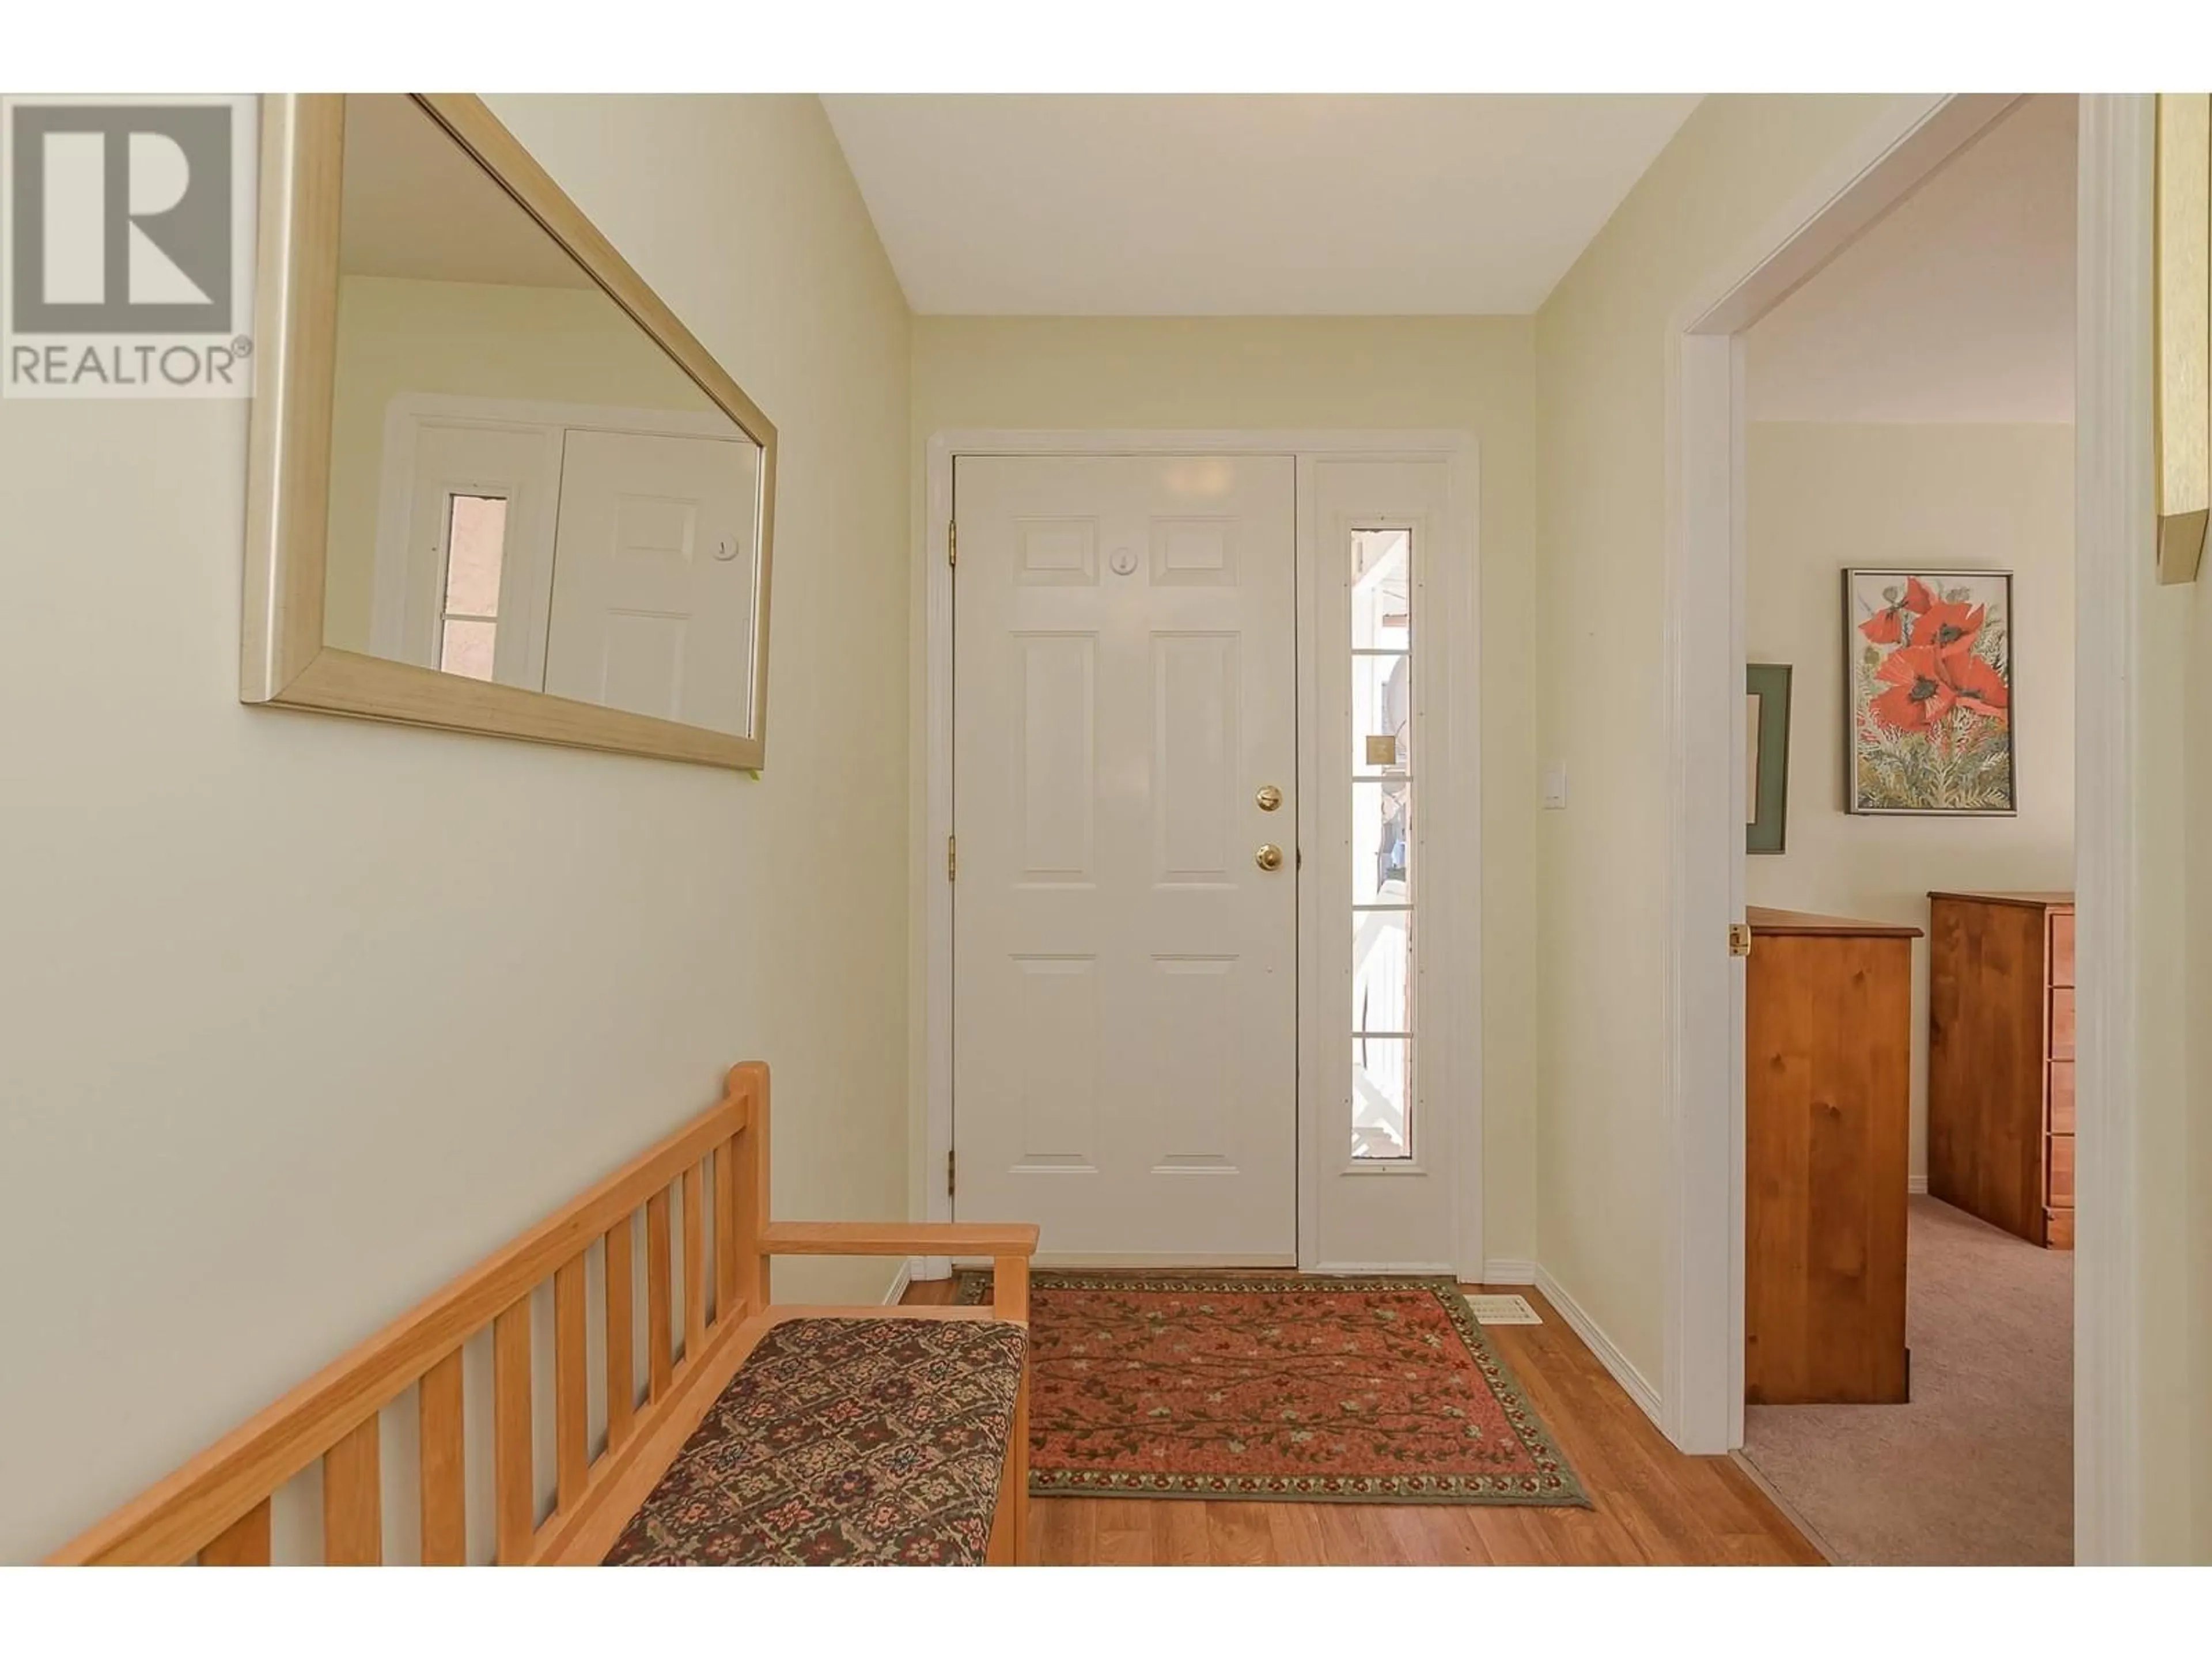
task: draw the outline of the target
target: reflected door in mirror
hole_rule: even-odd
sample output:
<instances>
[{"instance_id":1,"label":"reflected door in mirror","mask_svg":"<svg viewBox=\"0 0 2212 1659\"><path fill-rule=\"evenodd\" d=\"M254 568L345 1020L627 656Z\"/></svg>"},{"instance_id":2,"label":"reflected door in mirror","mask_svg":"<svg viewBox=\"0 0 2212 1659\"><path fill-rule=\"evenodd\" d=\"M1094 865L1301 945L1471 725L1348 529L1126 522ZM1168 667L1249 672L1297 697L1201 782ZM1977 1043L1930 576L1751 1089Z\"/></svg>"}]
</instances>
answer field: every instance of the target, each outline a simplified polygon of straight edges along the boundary
<instances>
[{"instance_id":1,"label":"reflected door in mirror","mask_svg":"<svg viewBox=\"0 0 2212 1659\"><path fill-rule=\"evenodd\" d=\"M743 527L755 485L750 448L725 440L605 431L570 432L565 446L544 689L556 695L727 731L744 711L752 670L746 624L753 605L751 561L744 555Z\"/></svg>"}]
</instances>

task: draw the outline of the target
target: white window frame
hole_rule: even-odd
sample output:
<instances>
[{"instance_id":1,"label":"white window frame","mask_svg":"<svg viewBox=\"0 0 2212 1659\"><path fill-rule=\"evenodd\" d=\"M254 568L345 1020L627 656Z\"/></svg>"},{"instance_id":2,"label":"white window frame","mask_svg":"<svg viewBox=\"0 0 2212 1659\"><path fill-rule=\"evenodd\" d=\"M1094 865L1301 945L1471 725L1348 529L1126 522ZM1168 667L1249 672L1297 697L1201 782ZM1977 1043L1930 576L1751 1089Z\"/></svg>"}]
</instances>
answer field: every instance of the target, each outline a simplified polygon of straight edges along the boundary
<instances>
[{"instance_id":1,"label":"white window frame","mask_svg":"<svg viewBox=\"0 0 2212 1659\"><path fill-rule=\"evenodd\" d=\"M1411 1019L1398 1031L1358 1030L1347 1013L1346 1030L1353 1054L1361 1041L1406 1041L1411 1048L1413 1088L1405 1103L1405 1155L1395 1158L1348 1157L1343 1174L1409 1172L1420 1167L1426 1087L1420 1052L1425 1038L1427 1001L1420 908L1425 872L1425 792L1428 676L1424 643L1429 527L1415 515L1355 514L1323 538L1323 548L1336 543L1341 561L1339 583L1322 582L1324 596L1333 585L1343 596L1334 616L1323 617L1320 632L1337 635L1340 660L1334 666L1348 673L1334 729L1348 736L1358 717L1358 659L1376 653L1355 648L1351 643L1352 592L1348 544L1354 534L1403 532L1407 538L1409 634L1407 647L1407 725L1413 763L1406 779L1412 787L1408 901L1403 907L1376 905L1370 914L1403 912L1412 930L1412 977L1407 991ZM1356 758L1341 775L1342 789L1333 804L1324 798L1322 808L1348 811L1346 848L1355 860L1358 853L1348 842L1357 829L1358 787L1368 768ZM1345 918L1361 915L1346 893L1340 895ZM1346 988L1357 979L1357 957L1347 963Z\"/></svg>"}]
</instances>

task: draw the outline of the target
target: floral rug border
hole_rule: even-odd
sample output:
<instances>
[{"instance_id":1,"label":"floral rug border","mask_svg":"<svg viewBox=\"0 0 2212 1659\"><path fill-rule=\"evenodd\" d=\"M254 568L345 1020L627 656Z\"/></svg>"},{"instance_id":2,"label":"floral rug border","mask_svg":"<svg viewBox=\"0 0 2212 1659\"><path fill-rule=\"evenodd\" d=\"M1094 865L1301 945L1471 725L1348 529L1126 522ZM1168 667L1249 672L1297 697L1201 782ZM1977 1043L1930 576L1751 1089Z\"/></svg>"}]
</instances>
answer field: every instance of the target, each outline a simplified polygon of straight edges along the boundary
<instances>
[{"instance_id":1,"label":"floral rug border","mask_svg":"<svg viewBox=\"0 0 2212 1659\"><path fill-rule=\"evenodd\" d=\"M1272 1293L1291 1291L1427 1291L1435 1297L1522 1443L1545 1473L1542 1476L1245 1476L1146 1474L1054 1470L1039 1468L1032 1448L1030 1495L1583 1508L1595 1507L1512 1371L1490 1346L1455 1279L1419 1275L1246 1275L1235 1273L1130 1273L1042 1270L1032 1274L1032 1292L1045 1287L1107 1291L1152 1290ZM988 1301L991 1269L961 1269L957 1274L956 1304L977 1306Z\"/></svg>"}]
</instances>

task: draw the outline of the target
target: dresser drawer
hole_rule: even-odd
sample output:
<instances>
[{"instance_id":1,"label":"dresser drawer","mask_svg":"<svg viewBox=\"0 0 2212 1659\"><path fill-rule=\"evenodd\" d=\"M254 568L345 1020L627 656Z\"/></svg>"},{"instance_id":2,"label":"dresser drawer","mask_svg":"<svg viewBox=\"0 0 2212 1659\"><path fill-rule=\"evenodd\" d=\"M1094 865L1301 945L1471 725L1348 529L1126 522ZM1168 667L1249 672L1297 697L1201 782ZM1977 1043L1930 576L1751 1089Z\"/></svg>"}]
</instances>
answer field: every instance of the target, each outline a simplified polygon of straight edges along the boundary
<instances>
[{"instance_id":1,"label":"dresser drawer","mask_svg":"<svg viewBox=\"0 0 2212 1659\"><path fill-rule=\"evenodd\" d=\"M2047 1130L2053 1134L2072 1134L2075 1127L2075 1063L2071 1060L2055 1060L2049 1064L2048 1108Z\"/></svg>"},{"instance_id":2,"label":"dresser drawer","mask_svg":"<svg viewBox=\"0 0 2212 1659\"><path fill-rule=\"evenodd\" d=\"M2048 1201L2051 1206L2072 1208L2075 1200L2075 1139L2073 1134L2054 1134L2049 1139L2047 1177Z\"/></svg>"},{"instance_id":3,"label":"dresser drawer","mask_svg":"<svg viewBox=\"0 0 2212 1659\"><path fill-rule=\"evenodd\" d=\"M2074 988L2054 988L2050 994L2049 1057L2054 1060L2073 1060L2075 1051L2075 1010Z\"/></svg>"},{"instance_id":4,"label":"dresser drawer","mask_svg":"<svg viewBox=\"0 0 2212 1659\"><path fill-rule=\"evenodd\" d=\"M2072 1249L2075 1244L2075 1212L2070 1208L2061 1209L2049 1208L2045 1211L2045 1242L2048 1248L2054 1249Z\"/></svg>"},{"instance_id":5,"label":"dresser drawer","mask_svg":"<svg viewBox=\"0 0 2212 1659\"><path fill-rule=\"evenodd\" d=\"M2075 915L2069 910L2052 913L2050 921L2050 982L2056 986L2071 987L2075 984Z\"/></svg>"}]
</instances>

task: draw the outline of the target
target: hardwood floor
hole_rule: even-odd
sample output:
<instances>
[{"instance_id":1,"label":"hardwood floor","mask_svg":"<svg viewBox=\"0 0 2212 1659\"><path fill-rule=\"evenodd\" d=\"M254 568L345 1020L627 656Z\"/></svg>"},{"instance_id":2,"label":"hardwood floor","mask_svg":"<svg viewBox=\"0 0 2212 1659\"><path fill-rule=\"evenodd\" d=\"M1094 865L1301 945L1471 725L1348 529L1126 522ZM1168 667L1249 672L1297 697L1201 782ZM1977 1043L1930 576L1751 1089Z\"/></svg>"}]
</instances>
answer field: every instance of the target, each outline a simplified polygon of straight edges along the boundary
<instances>
[{"instance_id":1,"label":"hardwood floor","mask_svg":"<svg viewBox=\"0 0 2212 1659\"><path fill-rule=\"evenodd\" d=\"M1360 1505L1182 1499L1034 1498L1030 1508L1034 1558L1042 1565L1820 1565L1821 1557L1730 1459L1689 1457L1674 1449L1539 1292L1528 1287L1497 1287L1526 1296L1547 1322L1540 1326L1484 1328L1554 1433L1597 1507L1591 1510L1444 1505ZM907 1303L949 1302L954 1280L913 1285Z\"/></svg>"}]
</instances>

